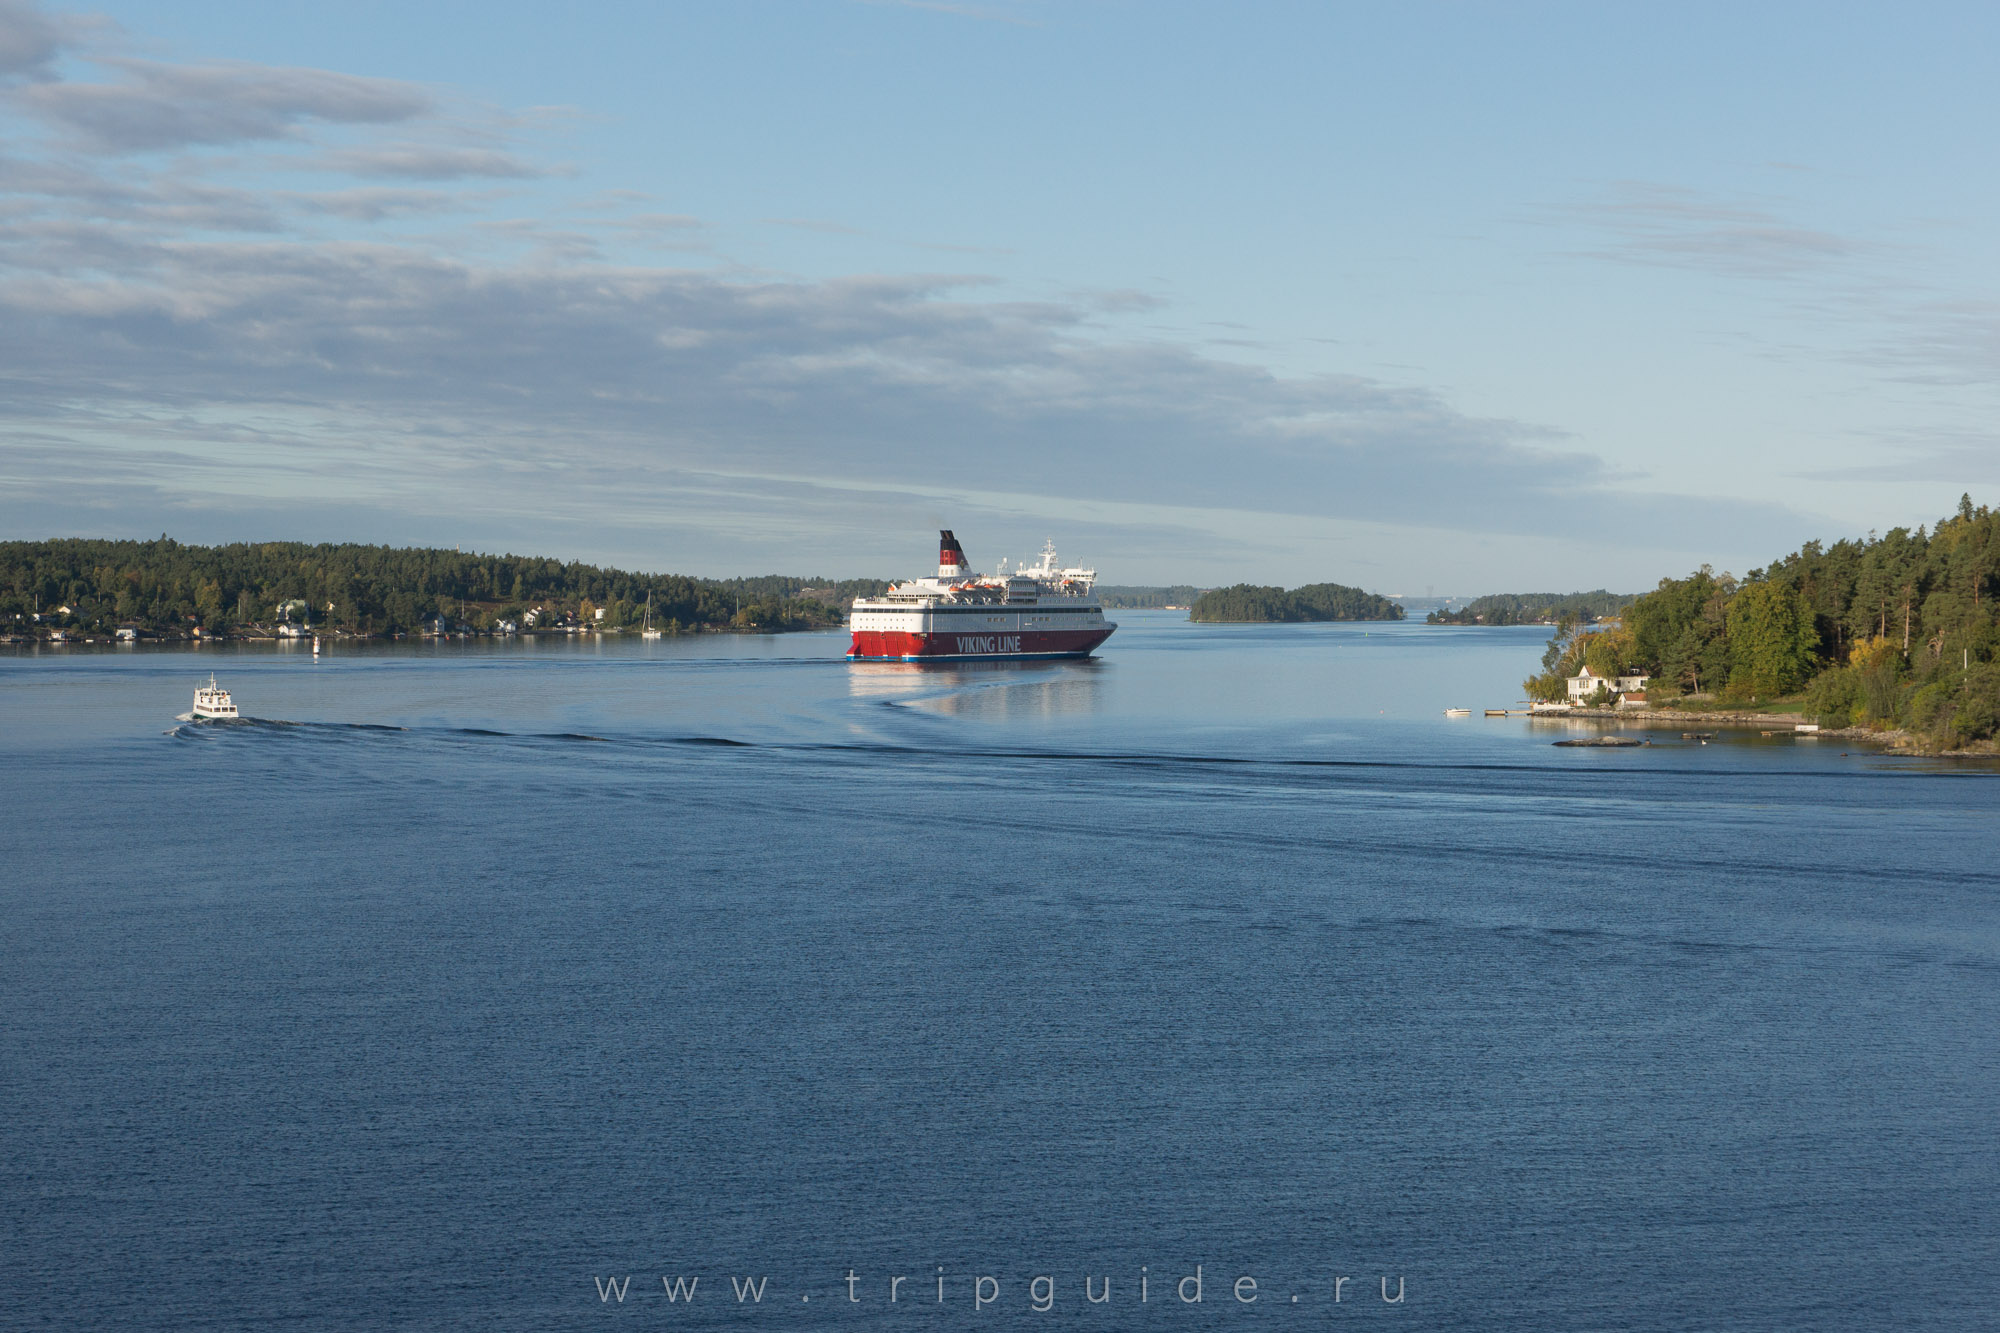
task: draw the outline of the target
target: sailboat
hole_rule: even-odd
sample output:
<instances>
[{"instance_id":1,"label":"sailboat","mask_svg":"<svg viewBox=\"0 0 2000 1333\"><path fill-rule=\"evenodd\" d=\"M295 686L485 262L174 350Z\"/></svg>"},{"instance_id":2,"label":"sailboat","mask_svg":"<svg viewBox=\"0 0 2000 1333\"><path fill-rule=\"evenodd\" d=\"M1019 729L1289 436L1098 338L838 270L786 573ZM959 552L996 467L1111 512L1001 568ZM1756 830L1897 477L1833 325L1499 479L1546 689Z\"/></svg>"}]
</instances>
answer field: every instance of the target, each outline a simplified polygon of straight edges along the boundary
<instances>
[{"instance_id":1,"label":"sailboat","mask_svg":"<svg viewBox=\"0 0 2000 1333\"><path fill-rule=\"evenodd\" d=\"M659 639L662 635L662 631L653 627L651 621L652 592L649 592L644 624L642 631L642 638L648 640Z\"/></svg>"}]
</instances>

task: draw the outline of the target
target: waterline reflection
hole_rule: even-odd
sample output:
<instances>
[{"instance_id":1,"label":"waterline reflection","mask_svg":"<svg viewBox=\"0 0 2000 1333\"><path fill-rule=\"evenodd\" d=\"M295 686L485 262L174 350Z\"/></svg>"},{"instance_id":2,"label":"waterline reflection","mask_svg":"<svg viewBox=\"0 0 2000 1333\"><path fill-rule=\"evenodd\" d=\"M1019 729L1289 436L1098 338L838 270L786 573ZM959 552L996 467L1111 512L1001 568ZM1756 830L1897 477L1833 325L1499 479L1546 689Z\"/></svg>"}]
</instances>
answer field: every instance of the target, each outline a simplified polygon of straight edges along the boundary
<instances>
[{"instance_id":1,"label":"waterline reflection","mask_svg":"<svg viewBox=\"0 0 2000 1333\"><path fill-rule=\"evenodd\" d=\"M850 663L848 681L850 697L861 700L895 704L939 715L988 722L1006 722L1094 713L1102 710L1107 664L1093 658L1069 661L865 662Z\"/></svg>"}]
</instances>

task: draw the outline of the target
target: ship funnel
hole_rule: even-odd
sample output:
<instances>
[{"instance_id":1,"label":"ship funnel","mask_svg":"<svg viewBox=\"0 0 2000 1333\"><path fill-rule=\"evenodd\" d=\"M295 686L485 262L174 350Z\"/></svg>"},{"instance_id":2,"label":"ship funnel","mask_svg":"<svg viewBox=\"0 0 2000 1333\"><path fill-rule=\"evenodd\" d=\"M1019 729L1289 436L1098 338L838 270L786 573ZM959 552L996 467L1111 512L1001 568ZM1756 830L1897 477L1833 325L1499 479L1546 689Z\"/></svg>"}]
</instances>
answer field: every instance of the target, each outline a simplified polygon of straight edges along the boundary
<instances>
[{"instance_id":1,"label":"ship funnel","mask_svg":"<svg viewBox=\"0 0 2000 1333\"><path fill-rule=\"evenodd\" d=\"M938 577L942 579L962 578L971 572L969 564L959 543L950 530L940 530L940 551Z\"/></svg>"}]
</instances>

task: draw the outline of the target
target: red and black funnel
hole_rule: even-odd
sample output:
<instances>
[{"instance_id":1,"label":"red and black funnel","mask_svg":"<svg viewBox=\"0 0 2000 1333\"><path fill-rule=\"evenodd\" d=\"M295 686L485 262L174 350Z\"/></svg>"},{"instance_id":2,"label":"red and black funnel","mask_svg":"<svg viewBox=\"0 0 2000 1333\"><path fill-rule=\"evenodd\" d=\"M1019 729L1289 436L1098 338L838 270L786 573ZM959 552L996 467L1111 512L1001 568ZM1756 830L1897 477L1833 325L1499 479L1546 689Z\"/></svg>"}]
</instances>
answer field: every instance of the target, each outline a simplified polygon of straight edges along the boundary
<instances>
[{"instance_id":1,"label":"red and black funnel","mask_svg":"<svg viewBox=\"0 0 2000 1333\"><path fill-rule=\"evenodd\" d=\"M969 568L969 564L959 543L950 530L940 530L940 566L951 566L960 569Z\"/></svg>"}]
</instances>

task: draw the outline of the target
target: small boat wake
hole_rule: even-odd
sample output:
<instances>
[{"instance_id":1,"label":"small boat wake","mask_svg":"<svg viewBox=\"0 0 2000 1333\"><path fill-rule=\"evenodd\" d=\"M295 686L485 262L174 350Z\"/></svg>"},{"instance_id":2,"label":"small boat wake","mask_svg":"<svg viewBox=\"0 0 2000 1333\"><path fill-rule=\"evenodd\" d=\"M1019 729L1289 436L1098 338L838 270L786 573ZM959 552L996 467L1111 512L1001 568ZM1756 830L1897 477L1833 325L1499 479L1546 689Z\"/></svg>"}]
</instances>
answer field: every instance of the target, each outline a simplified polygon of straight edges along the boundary
<instances>
[{"instance_id":1,"label":"small boat wake","mask_svg":"<svg viewBox=\"0 0 2000 1333\"><path fill-rule=\"evenodd\" d=\"M359 723L323 723L240 716L223 718L205 717L190 713L175 715L176 726L168 730L165 735L186 738L230 732L341 733L358 731L401 732L408 728L383 724Z\"/></svg>"},{"instance_id":2,"label":"small boat wake","mask_svg":"<svg viewBox=\"0 0 2000 1333\"><path fill-rule=\"evenodd\" d=\"M185 739L226 734L281 734L330 737L350 736L360 733L392 733L452 738L489 738L513 740L605 743L612 738L579 732L518 733L475 727L406 726L363 722L308 722L244 716L217 718L185 713L174 716L177 725L162 734ZM690 738L690 743L733 745L739 742L704 737Z\"/></svg>"},{"instance_id":3,"label":"small boat wake","mask_svg":"<svg viewBox=\"0 0 2000 1333\"><path fill-rule=\"evenodd\" d=\"M299 724L273 720L239 716L218 718L183 712L175 717L177 725L164 734L186 737L229 730L249 730L291 727Z\"/></svg>"}]
</instances>

